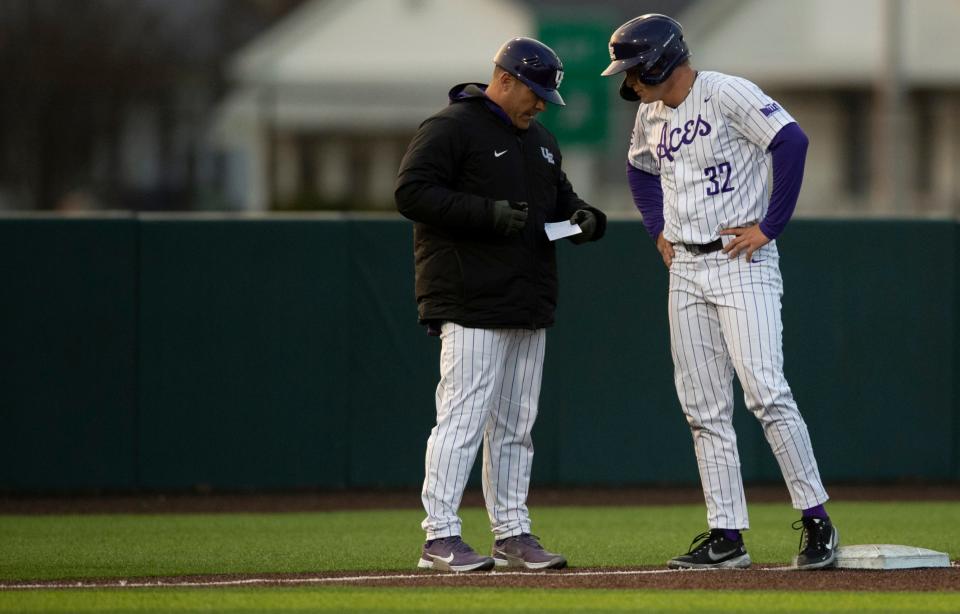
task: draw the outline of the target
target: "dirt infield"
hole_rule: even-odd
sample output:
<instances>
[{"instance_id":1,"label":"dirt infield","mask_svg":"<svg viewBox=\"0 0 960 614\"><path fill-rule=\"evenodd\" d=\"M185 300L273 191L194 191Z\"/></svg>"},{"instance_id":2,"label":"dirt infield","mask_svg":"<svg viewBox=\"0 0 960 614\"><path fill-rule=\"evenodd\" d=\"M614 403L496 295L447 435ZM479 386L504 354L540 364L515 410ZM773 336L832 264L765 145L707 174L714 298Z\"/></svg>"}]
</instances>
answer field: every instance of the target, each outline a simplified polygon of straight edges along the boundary
<instances>
[{"instance_id":1,"label":"dirt infield","mask_svg":"<svg viewBox=\"0 0 960 614\"><path fill-rule=\"evenodd\" d=\"M577 568L550 572L500 571L461 574L426 572L347 572L320 574L298 574L218 575L167 577L8 582L0 585L0 590L112 588L116 589L157 587L322 586L465 587L577 589L620 589L703 590L866 591L898 592L903 591L960 591L960 568L955 564L950 568L885 571L844 570L800 572L779 567L758 566L748 570L702 571L676 571L652 568L598 569Z\"/></svg>"},{"instance_id":2,"label":"dirt infield","mask_svg":"<svg viewBox=\"0 0 960 614\"><path fill-rule=\"evenodd\" d=\"M283 493L232 493L122 494L55 496L0 495L0 515L22 514L151 513L301 512L364 509L390 509L421 508L420 493L414 490L351 490L347 491ZM529 498L530 507L564 505L593 506L703 504L703 495L699 487L664 486L639 488L569 488L565 489L533 488ZM960 484L940 485L830 486L831 499L840 501L960 501ZM770 486L747 486L747 499L752 502L778 502L789 504L789 498L784 485ZM467 490L462 506L483 506L482 494L477 490Z\"/></svg>"}]
</instances>

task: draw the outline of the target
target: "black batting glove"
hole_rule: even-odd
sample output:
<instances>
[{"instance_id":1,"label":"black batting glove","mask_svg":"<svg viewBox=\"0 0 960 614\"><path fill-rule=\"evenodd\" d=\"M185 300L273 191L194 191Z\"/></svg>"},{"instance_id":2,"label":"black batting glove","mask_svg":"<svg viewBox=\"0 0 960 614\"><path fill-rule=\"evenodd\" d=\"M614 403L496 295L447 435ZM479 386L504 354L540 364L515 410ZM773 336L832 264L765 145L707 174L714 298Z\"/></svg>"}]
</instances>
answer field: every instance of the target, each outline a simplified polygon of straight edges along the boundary
<instances>
[{"instance_id":1,"label":"black batting glove","mask_svg":"<svg viewBox=\"0 0 960 614\"><path fill-rule=\"evenodd\" d=\"M525 226L528 215L528 207L526 202L514 202L503 200L494 201L493 212L493 222L495 231L502 236L511 236L522 230Z\"/></svg>"},{"instance_id":2,"label":"black batting glove","mask_svg":"<svg viewBox=\"0 0 960 614\"><path fill-rule=\"evenodd\" d=\"M581 244L590 241L596 231L597 225L596 216L590 211L586 209L579 209L570 218L570 223L580 225L581 233L570 237L570 241L576 244Z\"/></svg>"}]
</instances>

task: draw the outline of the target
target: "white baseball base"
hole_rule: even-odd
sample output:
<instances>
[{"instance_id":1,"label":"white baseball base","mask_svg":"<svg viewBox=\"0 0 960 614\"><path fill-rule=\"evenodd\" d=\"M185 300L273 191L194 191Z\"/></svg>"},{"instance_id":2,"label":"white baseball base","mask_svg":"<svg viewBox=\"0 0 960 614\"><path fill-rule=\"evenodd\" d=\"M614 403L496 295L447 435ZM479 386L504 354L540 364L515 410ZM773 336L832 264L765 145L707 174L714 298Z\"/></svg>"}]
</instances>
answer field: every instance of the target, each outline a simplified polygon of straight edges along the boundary
<instances>
[{"instance_id":1,"label":"white baseball base","mask_svg":"<svg viewBox=\"0 0 960 614\"><path fill-rule=\"evenodd\" d=\"M837 567L843 569L862 569L883 570L938 567L950 567L950 561L947 553L912 546L883 544L868 544L864 545L841 546L837 552Z\"/></svg>"}]
</instances>

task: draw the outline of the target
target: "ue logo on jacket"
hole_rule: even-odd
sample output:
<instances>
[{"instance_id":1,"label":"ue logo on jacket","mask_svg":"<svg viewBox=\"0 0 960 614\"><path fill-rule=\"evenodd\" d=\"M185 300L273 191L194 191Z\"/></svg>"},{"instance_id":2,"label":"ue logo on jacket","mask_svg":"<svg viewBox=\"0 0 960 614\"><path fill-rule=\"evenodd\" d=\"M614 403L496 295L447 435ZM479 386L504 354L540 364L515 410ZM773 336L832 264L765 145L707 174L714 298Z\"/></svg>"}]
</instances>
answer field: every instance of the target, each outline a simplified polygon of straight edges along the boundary
<instances>
[{"instance_id":1,"label":"ue logo on jacket","mask_svg":"<svg viewBox=\"0 0 960 614\"><path fill-rule=\"evenodd\" d=\"M551 164L555 164L554 155L550 150L545 147L541 147L541 153L545 160Z\"/></svg>"}]
</instances>

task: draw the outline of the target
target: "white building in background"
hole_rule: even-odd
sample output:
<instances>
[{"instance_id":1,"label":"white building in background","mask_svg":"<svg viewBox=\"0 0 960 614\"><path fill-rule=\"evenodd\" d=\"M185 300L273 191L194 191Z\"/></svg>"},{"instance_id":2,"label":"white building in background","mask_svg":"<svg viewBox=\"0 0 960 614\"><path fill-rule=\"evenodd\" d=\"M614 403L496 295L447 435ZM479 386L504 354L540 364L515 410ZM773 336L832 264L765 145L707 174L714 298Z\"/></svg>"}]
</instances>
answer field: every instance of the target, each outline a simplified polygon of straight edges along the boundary
<instances>
[{"instance_id":1,"label":"white building in background","mask_svg":"<svg viewBox=\"0 0 960 614\"><path fill-rule=\"evenodd\" d=\"M300 194L312 193L316 200L333 205L350 200L376 207L392 206L393 185L402 155L418 124L446 104L449 87L465 81L487 82L492 72L492 55L511 36L535 34L535 21L526 6L505 0L312 0L237 54L230 72L236 87L219 111L214 132L217 145L228 152L228 181L233 199L245 209L258 210L287 205Z\"/></svg>"},{"instance_id":2,"label":"white building in background","mask_svg":"<svg viewBox=\"0 0 960 614\"><path fill-rule=\"evenodd\" d=\"M312 0L237 54L231 68L234 90L218 111L213 134L216 148L227 152L227 180L234 204L253 211L291 205L296 197L311 193L315 202L331 206L349 201L392 209L392 184L404 149L419 123L446 103L446 90L456 82L489 80L492 55L502 42L515 35L537 36L537 22L528 5L516 0ZM676 16L684 26L696 69L723 71L752 79L793 113L812 141L797 216L903 214L960 215L960 60L960 0L702 0ZM608 211L633 211L623 172L633 107L616 98L611 101L609 142L594 154L600 161L569 156L564 163L582 196ZM670 12L670 2L664 1L662 12Z\"/></svg>"}]
</instances>

